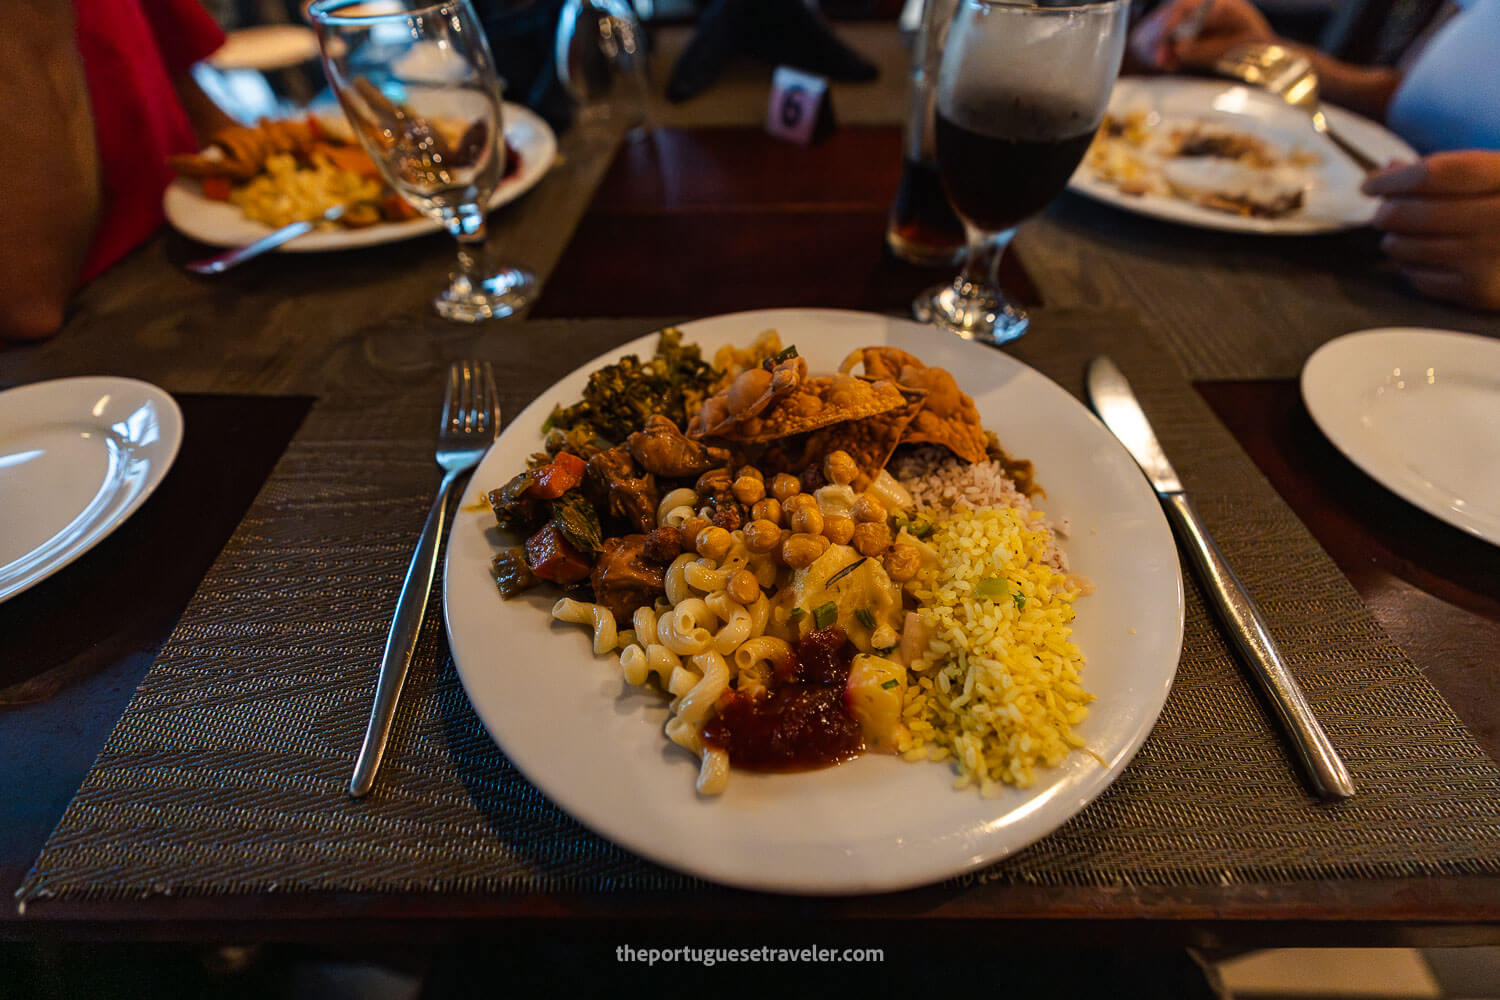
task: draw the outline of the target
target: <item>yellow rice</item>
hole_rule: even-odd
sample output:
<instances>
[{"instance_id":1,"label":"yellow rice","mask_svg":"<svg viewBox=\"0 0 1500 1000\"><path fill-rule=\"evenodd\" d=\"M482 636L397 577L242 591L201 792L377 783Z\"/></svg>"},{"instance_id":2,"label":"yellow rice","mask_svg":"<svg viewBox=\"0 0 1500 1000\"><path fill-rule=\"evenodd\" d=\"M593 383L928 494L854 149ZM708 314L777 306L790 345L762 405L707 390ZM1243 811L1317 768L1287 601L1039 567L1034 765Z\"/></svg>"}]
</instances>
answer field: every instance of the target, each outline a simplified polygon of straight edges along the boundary
<instances>
[{"instance_id":1,"label":"yellow rice","mask_svg":"<svg viewBox=\"0 0 1500 1000\"><path fill-rule=\"evenodd\" d=\"M942 516L929 539L940 560L938 567L921 574L916 592L920 615L931 636L927 651L914 662L902 717L909 734L897 743L906 759L951 760L958 775L955 788L978 786L983 795L996 794L1005 783L1025 788L1036 780L1036 766L1056 767L1071 750L1083 745L1071 730L1085 718L1092 698L1079 683L1085 659L1071 640L1074 599L1080 594L1075 580L1046 562L1053 541L1038 512L1003 507L956 511ZM974 588L985 579L1005 580L1007 593L995 598L975 598Z\"/></svg>"}]
</instances>

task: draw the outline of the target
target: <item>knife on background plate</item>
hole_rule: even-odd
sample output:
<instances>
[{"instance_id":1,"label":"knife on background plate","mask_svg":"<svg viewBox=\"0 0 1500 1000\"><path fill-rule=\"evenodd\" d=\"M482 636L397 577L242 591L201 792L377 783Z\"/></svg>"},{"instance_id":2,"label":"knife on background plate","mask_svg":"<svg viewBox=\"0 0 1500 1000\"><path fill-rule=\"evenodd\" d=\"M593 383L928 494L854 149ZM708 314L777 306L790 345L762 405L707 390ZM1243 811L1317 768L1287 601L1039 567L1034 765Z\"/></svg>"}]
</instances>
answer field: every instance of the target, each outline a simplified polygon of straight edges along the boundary
<instances>
[{"instance_id":1,"label":"knife on background plate","mask_svg":"<svg viewBox=\"0 0 1500 1000\"><path fill-rule=\"evenodd\" d=\"M1109 358L1100 356L1090 362L1085 380L1094 411L1140 466L1156 492L1213 605L1240 654L1265 693L1289 736L1315 791L1325 799L1343 799L1355 794L1352 777L1318 721L1275 643L1261 613L1221 553L1169 463L1126 378Z\"/></svg>"}]
</instances>

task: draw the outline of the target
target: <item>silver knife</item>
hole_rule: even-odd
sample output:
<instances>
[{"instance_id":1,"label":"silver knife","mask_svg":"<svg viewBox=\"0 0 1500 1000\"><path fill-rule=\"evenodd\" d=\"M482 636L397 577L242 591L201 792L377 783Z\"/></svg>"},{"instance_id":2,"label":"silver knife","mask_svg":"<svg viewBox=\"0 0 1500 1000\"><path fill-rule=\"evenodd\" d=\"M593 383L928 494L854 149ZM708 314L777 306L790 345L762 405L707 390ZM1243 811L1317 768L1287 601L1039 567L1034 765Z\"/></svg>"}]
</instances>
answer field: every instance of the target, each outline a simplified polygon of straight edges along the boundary
<instances>
[{"instance_id":1,"label":"silver knife","mask_svg":"<svg viewBox=\"0 0 1500 1000\"><path fill-rule=\"evenodd\" d=\"M212 275L224 272L242 263L313 231L317 226L317 221L300 221L281 228L245 246L232 249L210 257L191 262L185 265L189 270L202 275ZM332 207L321 216L321 220L335 221L344 215L347 210L347 205L339 204Z\"/></svg>"},{"instance_id":2,"label":"silver knife","mask_svg":"<svg viewBox=\"0 0 1500 1000\"><path fill-rule=\"evenodd\" d=\"M1317 719L1273 639L1262 614L1218 548L1167 459L1126 378L1109 358L1100 356L1090 363L1085 381L1094 410L1143 470L1161 501L1199 577L1243 659L1269 699L1292 742L1315 791L1323 798L1340 799L1352 796L1356 790L1348 770Z\"/></svg>"}]
</instances>

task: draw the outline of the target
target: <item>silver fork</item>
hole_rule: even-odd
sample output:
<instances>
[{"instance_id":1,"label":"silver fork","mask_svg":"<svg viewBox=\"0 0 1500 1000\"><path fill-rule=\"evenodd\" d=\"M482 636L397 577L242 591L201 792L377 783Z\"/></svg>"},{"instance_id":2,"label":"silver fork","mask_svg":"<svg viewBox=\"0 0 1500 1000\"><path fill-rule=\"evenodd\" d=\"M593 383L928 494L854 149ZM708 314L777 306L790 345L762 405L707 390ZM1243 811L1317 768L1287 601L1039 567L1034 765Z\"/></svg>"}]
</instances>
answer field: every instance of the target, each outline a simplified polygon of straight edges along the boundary
<instances>
[{"instance_id":1,"label":"silver fork","mask_svg":"<svg viewBox=\"0 0 1500 1000\"><path fill-rule=\"evenodd\" d=\"M409 566L395 610L378 675L375 697L365 737L348 790L352 796L361 796L370 791L383 756L398 701L424 617L435 572L438 553L446 519L449 496L455 483L478 464L498 433L501 414L491 366L488 362L465 361L452 364L446 387L436 460L445 472Z\"/></svg>"},{"instance_id":2,"label":"silver fork","mask_svg":"<svg viewBox=\"0 0 1500 1000\"><path fill-rule=\"evenodd\" d=\"M1332 130L1321 108L1317 74L1307 56L1280 45L1264 43L1247 43L1228 50L1215 64L1215 71L1272 93L1308 114L1315 130L1328 139L1367 173L1380 169L1379 163Z\"/></svg>"}]
</instances>

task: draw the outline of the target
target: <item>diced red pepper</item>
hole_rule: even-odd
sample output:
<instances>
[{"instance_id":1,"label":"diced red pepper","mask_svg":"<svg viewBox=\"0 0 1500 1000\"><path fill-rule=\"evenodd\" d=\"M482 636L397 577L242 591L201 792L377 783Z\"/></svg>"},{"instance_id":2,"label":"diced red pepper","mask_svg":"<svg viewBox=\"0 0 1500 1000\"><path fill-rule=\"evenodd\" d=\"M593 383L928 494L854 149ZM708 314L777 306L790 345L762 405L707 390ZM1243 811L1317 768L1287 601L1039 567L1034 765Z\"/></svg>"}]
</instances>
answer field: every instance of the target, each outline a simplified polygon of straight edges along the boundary
<instances>
[{"instance_id":1,"label":"diced red pepper","mask_svg":"<svg viewBox=\"0 0 1500 1000\"><path fill-rule=\"evenodd\" d=\"M212 200L229 201L232 190L232 183L228 177L206 177L201 179L200 184L204 196Z\"/></svg>"},{"instance_id":2,"label":"diced red pepper","mask_svg":"<svg viewBox=\"0 0 1500 1000\"><path fill-rule=\"evenodd\" d=\"M536 481L527 491L527 496L536 499L556 499L583 481L586 464L582 459L567 452L560 452L549 465L534 470Z\"/></svg>"},{"instance_id":3,"label":"diced red pepper","mask_svg":"<svg viewBox=\"0 0 1500 1000\"><path fill-rule=\"evenodd\" d=\"M591 562L569 544L553 524L549 523L536 532L526 543L527 564L536 577L565 586L579 581L587 577L591 570Z\"/></svg>"}]
</instances>

